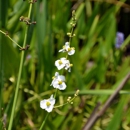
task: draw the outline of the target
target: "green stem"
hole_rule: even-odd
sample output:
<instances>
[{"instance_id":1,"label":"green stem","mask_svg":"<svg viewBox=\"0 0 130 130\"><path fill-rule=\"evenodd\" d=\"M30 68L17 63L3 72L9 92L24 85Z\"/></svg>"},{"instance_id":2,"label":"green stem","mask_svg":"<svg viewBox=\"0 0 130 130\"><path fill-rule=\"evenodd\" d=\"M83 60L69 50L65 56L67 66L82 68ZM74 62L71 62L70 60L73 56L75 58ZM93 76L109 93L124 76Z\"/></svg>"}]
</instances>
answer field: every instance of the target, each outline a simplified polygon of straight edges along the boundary
<instances>
[{"instance_id":1,"label":"green stem","mask_svg":"<svg viewBox=\"0 0 130 130\"><path fill-rule=\"evenodd\" d=\"M9 122L8 130L11 130L13 122L15 108L18 95L19 85L20 85L20 81L22 70L22 68L24 60L24 56L25 52L23 51L22 51L20 63L18 77L16 87L14 98L12 110L11 115ZM26 26L25 33L24 42L23 45L23 49L26 45L28 31L29 26ZM29 9L28 18L30 18L31 17L32 5L31 3Z\"/></svg>"},{"instance_id":2,"label":"green stem","mask_svg":"<svg viewBox=\"0 0 130 130\"><path fill-rule=\"evenodd\" d=\"M55 93L54 98L56 98L56 96L58 89L56 89Z\"/></svg>"},{"instance_id":3,"label":"green stem","mask_svg":"<svg viewBox=\"0 0 130 130\"><path fill-rule=\"evenodd\" d=\"M0 35L0 119L2 116L2 109L3 103L2 96L3 82L3 67L2 64L3 66L2 61L2 46L1 37L1 33ZM0 122L0 129L2 129L2 122Z\"/></svg>"},{"instance_id":4,"label":"green stem","mask_svg":"<svg viewBox=\"0 0 130 130\"><path fill-rule=\"evenodd\" d=\"M43 122L42 123L42 124L39 130L42 130L44 125L45 125L45 123L49 115L49 114L48 112Z\"/></svg>"},{"instance_id":5,"label":"green stem","mask_svg":"<svg viewBox=\"0 0 130 130\"><path fill-rule=\"evenodd\" d=\"M58 108L68 104L68 102L65 103L54 107L54 108Z\"/></svg>"},{"instance_id":6,"label":"green stem","mask_svg":"<svg viewBox=\"0 0 130 130\"><path fill-rule=\"evenodd\" d=\"M72 27L71 30L71 36L69 38L69 45L70 45L73 34L74 30L74 27ZM68 59L68 55L66 55L66 59Z\"/></svg>"},{"instance_id":7,"label":"green stem","mask_svg":"<svg viewBox=\"0 0 130 130\"><path fill-rule=\"evenodd\" d=\"M2 38L0 33L0 119L2 116L2 108L3 104L2 95L3 81L3 75L2 70L3 72L2 63ZM0 21L1 19L1 11L2 13L1 9L2 3L0 0ZM0 121L0 129L2 129L2 121ZM0 29L1 27L1 21L0 23Z\"/></svg>"},{"instance_id":8,"label":"green stem","mask_svg":"<svg viewBox=\"0 0 130 130\"><path fill-rule=\"evenodd\" d=\"M74 29L74 27L72 27L71 31L71 35L69 39L69 45L70 43L73 35Z\"/></svg>"},{"instance_id":9,"label":"green stem","mask_svg":"<svg viewBox=\"0 0 130 130\"><path fill-rule=\"evenodd\" d=\"M43 122L39 130L43 130L42 129L46 121L49 114L50 113L48 113L43 121ZM71 41L71 39L73 35L74 29L74 27L72 27L71 31L71 35L69 39L69 44ZM58 89L56 89L54 96L55 99L56 97L56 96ZM68 57L68 55L66 55L66 60ZM68 104L69 103L65 103L64 105ZM59 107L58 105L57 107L53 107L55 108ZM62 71L62 73L63 73L63 72ZM62 105L63 107L63 104ZM61 105L60 104L60 106L61 106Z\"/></svg>"},{"instance_id":10,"label":"green stem","mask_svg":"<svg viewBox=\"0 0 130 130\"><path fill-rule=\"evenodd\" d=\"M0 31L0 32L8 37L9 39L19 47L22 48L19 44L14 41L9 35L6 35L6 33L1 30Z\"/></svg>"},{"instance_id":11,"label":"green stem","mask_svg":"<svg viewBox=\"0 0 130 130\"><path fill-rule=\"evenodd\" d=\"M77 96L74 96L70 101L60 105L54 107L54 108L58 108L68 104L72 102Z\"/></svg>"},{"instance_id":12,"label":"green stem","mask_svg":"<svg viewBox=\"0 0 130 130\"><path fill-rule=\"evenodd\" d=\"M43 130L41 129L43 128L46 121L48 117L49 113L48 112L44 120L43 121L41 126L39 130ZM56 89L54 96L55 99L56 97L56 96L58 89Z\"/></svg>"}]
</instances>

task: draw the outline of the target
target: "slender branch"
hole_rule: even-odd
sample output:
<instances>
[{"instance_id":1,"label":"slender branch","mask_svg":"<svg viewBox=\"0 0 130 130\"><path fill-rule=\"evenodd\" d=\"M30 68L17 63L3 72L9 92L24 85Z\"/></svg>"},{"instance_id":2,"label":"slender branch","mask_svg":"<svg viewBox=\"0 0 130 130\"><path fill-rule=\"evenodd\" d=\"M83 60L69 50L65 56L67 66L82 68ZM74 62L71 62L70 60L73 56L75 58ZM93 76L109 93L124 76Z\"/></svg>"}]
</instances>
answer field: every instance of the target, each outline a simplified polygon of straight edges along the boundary
<instances>
[{"instance_id":1,"label":"slender branch","mask_svg":"<svg viewBox=\"0 0 130 130\"><path fill-rule=\"evenodd\" d=\"M123 87L127 81L128 81L130 77L130 73L128 73L122 81L120 85L119 85L115 91L108 99L104 105L101 110L99 110L95 109L97 110L93 112L91 118L89 118L89 119L86 123L82 130L90 130L96 121L104 114L106 110L110 105L110 104L119 92Z\"/></svg>"},{"instance_id":2,"label":"slender branch","mask_svg":"<svg viewBox=\"0 0 130 130\"><path fill-rule=\"evenodd\" d=\"M22 48L19 44L14 41L9 35L1 30L0 31L0 32L6 36L7 37L20 48Z\"/></svg>"},{"instance_id":3,"label":"slender branch","mask_svg":"<svg viewBox=\"0 0 130 130\"><path fill-rule=\"evenodd\" d=\"M20 63L18 77L16 87L14 98L12 110L11 115L9 122L8 130L11 130L13 122L15 108L17 100L19 87L20 83L21 76L24 59L24 55L25 53L26 52L22 51ZM28 30L29 26L27 24L25 31L25 35L24 39L23 48L25 48L27 39ZM30 18L31 17L32 5L31 3L29 9L28 18Z\"/></svg>"}]
</instances>

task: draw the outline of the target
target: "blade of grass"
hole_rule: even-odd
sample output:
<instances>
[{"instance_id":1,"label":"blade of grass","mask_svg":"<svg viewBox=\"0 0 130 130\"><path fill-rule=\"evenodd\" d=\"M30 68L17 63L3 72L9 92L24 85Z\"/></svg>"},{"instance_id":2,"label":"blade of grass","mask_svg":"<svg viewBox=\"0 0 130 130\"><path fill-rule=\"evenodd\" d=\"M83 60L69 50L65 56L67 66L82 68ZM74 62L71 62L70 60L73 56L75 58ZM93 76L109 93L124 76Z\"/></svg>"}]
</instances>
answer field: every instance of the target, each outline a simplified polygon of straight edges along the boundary
<instances>
[{"instance_id":1,"label":"blade of grass","mask_svg":"<svg viewBox=\"0 0 130 130\"><path fill-rule=\"evenodd\" d=\"M108 89L104 90L84 90L79 92L79 95L110 95L114 93L116 91L114 90L110 90L112 89L106 90ZM125 90L121 90L119 93L119 94L124 95L124 94L129 95L130 93L130 91ZM75 91L71 92L67 92L61 94L63 95L74 95L75 93Z\"/></svg>"},{"instance_id":2,"label":"blade of grass","mask_svg":"<svg viewBox=\"0 0 130 130\"><path fill-rule=\"evenodd\" d=\"M127 98L126 97L122 97L121 100L118 105L117 109L115 111L114 116L110 122L106 130L115 130L119 129L120 123L121 123L121 119L123 114L123 109L124 105L126 102Z\"/></svg>"},{"instance_id":3,"label":"blade of grass","mask_svg":"<svg viewBox=\"0 0 130 130\"><path fill-rule=\"evenodd\" d=\"M47 4L46 0L42 0L42 2L38 1L37 4L37 16L36 14L37 18L36 16L37 22L37 26L36 30L38 39L37 49L38 53L39 64L38 68L39 74L38 73L39 86L38 84L39 88L39 91L42 91L43 89L43 87L42 86L44 81L44 77L42 76L44 76L43 72L44 68L43 64L45 65L46 65L46 61L45 56L43 49L43 45L45 38L46 34L47 30L46 32L47 24L46 22L47 18L47 14L46 16L47 10ZM39 7L41 8L39 11ZM43 7L41 6L42 4L43 6ZM44 63L45 61L45 64Z\"/></svg>"},{"instance_id":4,"label":"blade of grass","mask_svg":"<svg viewBox=\"0 0 130 130\"><path fill-rule=\"evenodd\" d=\"M0 32L0 119L2 116L2 108L3 104L2 95L3 81L3 77L2 70L3 72L2 65L2 37ZM2 20L2 15L1 17L2 13L2 9L1 11L2 7L1 9L2 5L1 0L0 2L0 28L1 30L1 26L2 22L1 24ZM0 129L2 129L2 121L0 121Z\"/></svg>"}]
</instances>

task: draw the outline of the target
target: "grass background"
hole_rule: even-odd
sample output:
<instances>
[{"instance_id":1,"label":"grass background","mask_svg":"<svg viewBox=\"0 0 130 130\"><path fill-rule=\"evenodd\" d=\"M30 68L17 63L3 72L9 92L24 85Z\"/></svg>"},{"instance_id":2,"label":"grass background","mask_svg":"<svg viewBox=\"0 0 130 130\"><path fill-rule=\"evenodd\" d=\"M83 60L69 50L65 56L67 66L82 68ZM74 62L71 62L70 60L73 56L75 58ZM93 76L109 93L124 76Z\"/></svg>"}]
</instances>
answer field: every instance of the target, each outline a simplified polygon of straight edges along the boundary
<instances>
[{"instance_id":1,"label":"grass background","mask_svg":"<svg viewBox=\"0 0 130 130\"><path fill-rule=\"evenodd\" d=\"M104 104L108 98L118 86L122 80L130 71L130 57L126 54L130 39L128 27L129 28L128 15L120 15L121 9L130 9L128 5L124 4L125 0L119 1L106 1L102 2L100 1L78 0L38 0L33 6L32 16L31 20L37 22L37 24L30 26L29 30L27 43L31 47L26 51L19 92L15 112L15 117L13 123L13 130L35 130L39 128L46 115L46 112L40 108L39 104L40 100L50 97L54 90L50 85L52 80L52 77L57 70L53 63L63 55L57 52L68 39L67 34L70 30L71 13L74 8L76 10L77 24L75 31L76 36L72 40L71 45L75 47L76 53L70 59L73 64L72 72L66 75L67 85L67 89L64 91L59 91L56 101L57 101L56 105L65 102L68 96L73 95L78 88L80 90L80 94L74 101L73 105L68 105L61 108L54 109L54 111L50 114L45 126L44 130L81 130L84 126L94 109L97 103L100 102ZM1 129L7 128L12 106L13 98L15 91L19 66L20 56L21 58L21 52L7 37L0 33L0 105L1 109L0 116L1 121L0 124ZM112 102L109 108L105 112L105 113L93 126L92 130L129 130L130 128L130 105L130 80L124 86L121 92ZM29 5L27 1L23 2L22 0L0 0L0 26L2 31L8 31L9 35L20 45L22 46L25 32L25 24L19 21L20 16L27 16ZM120 49L115 49L115 41L116 33L122 27L126 34L125 36L125 40ZM122 26L120 27L118 23L121 16L122 16L124 20Z\"/></svg>"}]
</instances>

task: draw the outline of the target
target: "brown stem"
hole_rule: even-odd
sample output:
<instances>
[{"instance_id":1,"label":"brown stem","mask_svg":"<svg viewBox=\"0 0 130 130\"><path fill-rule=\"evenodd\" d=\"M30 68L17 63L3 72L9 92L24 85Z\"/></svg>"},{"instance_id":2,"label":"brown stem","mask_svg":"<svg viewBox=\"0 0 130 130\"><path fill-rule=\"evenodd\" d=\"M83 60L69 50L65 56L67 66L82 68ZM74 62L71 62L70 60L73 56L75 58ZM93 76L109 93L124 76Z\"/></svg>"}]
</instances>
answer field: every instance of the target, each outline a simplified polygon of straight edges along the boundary
<instances>
[{"instance_id":1,"label":"brown stem","mask_svg":"<svg viewBox=\"0 0 130 130\"><path fill-rule=\"evenodd\" d=\"M82 130L90 130L94 124L98 119L99 118L103 115L106 110L110 105L110 104L119 92L123 87L130 77L130 73L128 73L122 81L120 85L119 85L115 91L108 99L104 105L101 110L98 110L98 109L100 105L98 105L95 109L86 123Z\"/></svg>"}]
</instances>

